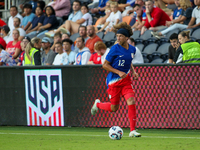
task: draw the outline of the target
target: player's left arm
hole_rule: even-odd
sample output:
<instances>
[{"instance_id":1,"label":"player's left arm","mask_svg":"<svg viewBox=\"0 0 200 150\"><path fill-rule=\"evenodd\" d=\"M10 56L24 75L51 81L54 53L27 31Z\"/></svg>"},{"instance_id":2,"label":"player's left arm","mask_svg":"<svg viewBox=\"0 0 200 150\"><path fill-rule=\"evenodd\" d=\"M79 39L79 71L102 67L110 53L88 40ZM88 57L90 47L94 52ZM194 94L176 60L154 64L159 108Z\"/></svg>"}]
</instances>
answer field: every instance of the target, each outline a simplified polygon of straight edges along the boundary
<instances>
[{"instance_id":1,"label":"player's left arm","mask_svg":"<svg viewBox=\"0 0 200 150\"><path fill-rule=\"evenodd\" d=\"M133 66L133 64L131 64L131 68L130 69L132 72L135 80L138 80L138 75L135 70Z\"/></svg>"}]
</instances>

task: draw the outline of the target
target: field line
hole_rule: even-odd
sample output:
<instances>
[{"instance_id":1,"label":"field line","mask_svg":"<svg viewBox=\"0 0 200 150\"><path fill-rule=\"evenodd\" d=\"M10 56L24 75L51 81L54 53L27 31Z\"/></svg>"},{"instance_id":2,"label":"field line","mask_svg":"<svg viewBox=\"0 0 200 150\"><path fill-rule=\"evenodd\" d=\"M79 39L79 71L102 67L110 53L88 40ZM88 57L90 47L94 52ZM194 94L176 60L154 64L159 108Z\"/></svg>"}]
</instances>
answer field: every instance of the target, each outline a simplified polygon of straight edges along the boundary
<instances>
[{"instance_id":1,"label":"field line","mask_svg":"<svg viewBox=\"0 0 200 150\"><path fill-rule=\"evenodd\" d=\"M40 135L55 136L83 136L96 137L94 136L98 137L102 137L107 136L109 135L93 135L77 134L44 134L28 133L8 133L0 132L0 135L7 135L5 134L10 135ZM200 139L200 137L178 137L162 136L142 136L142 138L159 138L174 139ZM122 136L125 137L129 137L127 136Z\"/></svg>"}]
</instances>

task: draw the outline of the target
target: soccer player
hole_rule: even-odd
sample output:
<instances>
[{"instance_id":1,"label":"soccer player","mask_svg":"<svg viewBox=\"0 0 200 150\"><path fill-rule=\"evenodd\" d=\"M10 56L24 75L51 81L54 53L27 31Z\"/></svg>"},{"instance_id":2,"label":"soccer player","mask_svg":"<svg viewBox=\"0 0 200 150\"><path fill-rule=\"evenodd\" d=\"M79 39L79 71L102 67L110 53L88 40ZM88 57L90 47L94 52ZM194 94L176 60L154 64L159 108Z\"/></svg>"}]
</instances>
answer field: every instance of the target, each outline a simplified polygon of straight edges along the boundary
<instances>
[{"instance_id":1,"label":"soccer player","mask_svg":"<svg viewBox=\"0 0 200 150\"><path fill-rule=\"evenodd\" d=\"M128 107L128 116L130 123L130 130L129 137L139 137L142 135L141 134L135 131L136 121L136 108L134 96L134 91L132 85L130 73L131 70L135 79L138 79L138 75L135 71L131 62L134 57L136 51L135 47L130 45L127 41L129 37L133 34L131 27L125 22L123 22L119 24L114 26L114 29L116 33L118 43L113 46L112 47L106 57L106 59L103 64L103 68L108 71L110 72L107 77L107 84L108 88L107 91L109 95L110 102L104 103L100 102L100 100L96 98L94 105L93 105L91 110L91 114L94 115L97 113L98 109L101 109L112 112L116 112L117 111L119 107L120 98L121 94L125 99L127 101Z\"/></svg>"}]
</instances>

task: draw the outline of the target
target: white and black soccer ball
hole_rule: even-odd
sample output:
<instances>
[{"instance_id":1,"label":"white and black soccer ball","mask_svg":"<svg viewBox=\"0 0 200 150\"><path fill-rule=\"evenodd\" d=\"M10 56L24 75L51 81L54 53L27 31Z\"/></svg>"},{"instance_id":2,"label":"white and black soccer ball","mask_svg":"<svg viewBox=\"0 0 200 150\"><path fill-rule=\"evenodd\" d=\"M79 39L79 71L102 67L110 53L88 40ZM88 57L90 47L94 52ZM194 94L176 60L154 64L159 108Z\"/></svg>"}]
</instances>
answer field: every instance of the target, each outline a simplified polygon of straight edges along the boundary
<instances>
[{"instance_id":1,"label":"white and black soccer ball","mask_svg":"<svg viewBox=\"0 0 200 150\"><path fill-rule=\"evenodd\" d=\"M122 128L121 128L118 126L112 126L109 130L108 132L109 136L112 140L120 140L123 136L123 132Z\"/></svg>"}]
</instances>

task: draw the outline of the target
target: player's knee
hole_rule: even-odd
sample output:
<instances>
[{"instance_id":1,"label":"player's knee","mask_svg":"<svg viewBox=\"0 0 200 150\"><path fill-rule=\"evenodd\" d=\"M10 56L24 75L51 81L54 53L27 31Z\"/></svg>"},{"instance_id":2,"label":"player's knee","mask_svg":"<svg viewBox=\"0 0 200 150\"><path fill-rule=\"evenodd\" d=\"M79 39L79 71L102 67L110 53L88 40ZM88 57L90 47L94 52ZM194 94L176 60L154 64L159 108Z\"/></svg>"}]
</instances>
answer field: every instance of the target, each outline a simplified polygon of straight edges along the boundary
<instances>
[{"instance_id":1,"label":"player's knee","mask_svg":"<svg viewBox=\"0 0 200 150\"><path fill-rule=\"evenodd\" d=\"M111 108L112 112L115 112L119 109L119 105L111 105Z\"/></svg>"}]
</instances>

